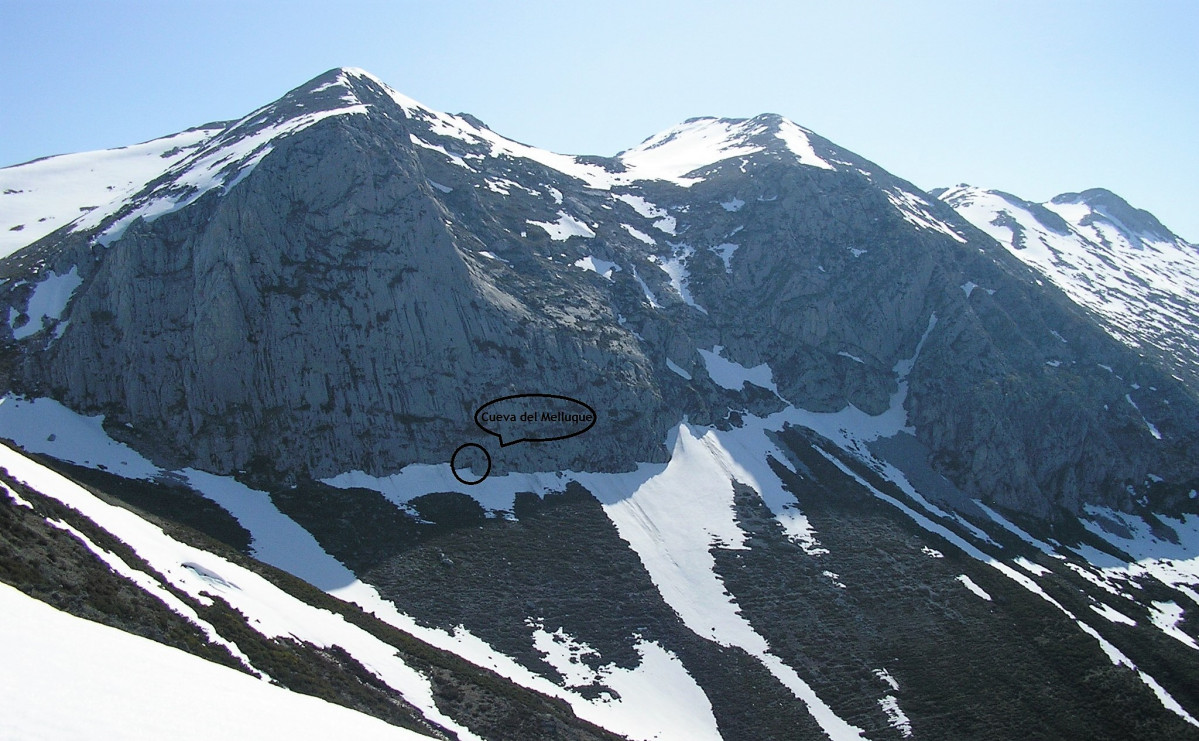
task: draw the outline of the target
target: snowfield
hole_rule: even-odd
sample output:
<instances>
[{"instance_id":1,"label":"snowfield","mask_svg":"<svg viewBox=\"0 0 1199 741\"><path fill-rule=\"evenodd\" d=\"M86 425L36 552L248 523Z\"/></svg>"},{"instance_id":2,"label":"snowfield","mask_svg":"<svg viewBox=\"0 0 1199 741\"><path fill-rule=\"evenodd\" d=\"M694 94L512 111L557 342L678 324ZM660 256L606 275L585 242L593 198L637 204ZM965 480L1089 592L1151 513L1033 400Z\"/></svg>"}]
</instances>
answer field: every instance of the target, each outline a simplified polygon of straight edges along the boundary
<instances>
[{"instance_id":1,"label":"snowfield","mask_svg":"<svg viewBox=\"0 0 1199 741\"><path fill-rule=\"evenodd\" d=\"M215 593L248 618L248 623L265 637L287 636L323 647L339 645L424 713L427 719L454 731L464 739L477 739L475 735L437 709L429 680L398 658L393 647L331 612L311 606L287 593L257 574L216 555L175 540L131 511L103 502L77 484L5 446L0 446L0 466L30 487L77 510L135 550L174 587L204 602ZM131 666L120 662L108 666L110 673L113 666ZM155 578L142 571L144 580ZM154 590L148 592L162 599Z\"/></svg>"},{"instance_id":2,"label":"snowfield","mask_svg":"<svg viewBox=\"0 0 1199 741\"><path fill-rule=\"evenodd\" d=\"M127 147L51 157L0 169L0 257L4 257L94 210L108 213L107 204L118 203L142 190L147 184L187 157L193 151L219 132L219 128L199 128Z\"/></svg>"},{"instance_id":3,"label":"snowfield","mask_svg":"<svg viewBox=\"0 0 1199 741\"><path fill-rule=\"evenodd\" d=\"M0 721L0 738L63 741L70 739L118 739L136 741L286 738L295 741L326 741L339 738L411 740L429 738L314 697L298 694L162 644L61 612L0 582L0 692L5 708Z\"/></svg>"}]
</instances>

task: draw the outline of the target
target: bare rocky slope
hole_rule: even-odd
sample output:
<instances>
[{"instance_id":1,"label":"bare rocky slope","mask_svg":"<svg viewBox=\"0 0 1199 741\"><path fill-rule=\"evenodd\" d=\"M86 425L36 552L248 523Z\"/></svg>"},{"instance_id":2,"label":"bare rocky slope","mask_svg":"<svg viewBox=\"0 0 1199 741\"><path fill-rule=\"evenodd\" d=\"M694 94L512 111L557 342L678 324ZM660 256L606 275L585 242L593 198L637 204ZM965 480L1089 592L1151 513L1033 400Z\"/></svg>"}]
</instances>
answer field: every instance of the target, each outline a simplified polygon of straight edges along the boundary
<instances>
[{"instance_id":1,"label":"bare rocky slope","mask_svg":"<svg viewBox=\"0 0 1199 741\"><path fill-rule=\"evenodd\" d=\"M1039 286L1035 274L952 212L897 178L779 117L693 120L614 159L560 157L509 142L473 120L425 110L363 74L334 70L226 128L132 197L98 210L7 259L0 293L11 308L12 391L52 396L81 411L103 412L112 427L132 426L141 447L172 460L223 474L252 468L267 476L323 478L356 468L379 476L415 462L440 463L471 436L474 409L509 393L561 393L601 408L597 433L556 446L510 448L495 457L496 470L629 470L639 461L665 461L664 433L682 418L713 424L735 410L774 411L789 403L814 411L836 411L849 403L872 415L886 410L897 388L896 363L910 357L932 321L927 342L911 373L906 409L936 469L970 495L1040 516L1078 511L1083 501L1121 506L1149 471L1181 486L1198 474L1196 397L1155 363L1113 342L1067 297ZM778 395L753 386L733 393L710 380L700 351L719 346L725 358L748 368L768 364ZM59 317L30 317L41 279L66 275L79 283ZM1119 376L1143 387L1131 407Z\"/></svg>"}]
</instances>

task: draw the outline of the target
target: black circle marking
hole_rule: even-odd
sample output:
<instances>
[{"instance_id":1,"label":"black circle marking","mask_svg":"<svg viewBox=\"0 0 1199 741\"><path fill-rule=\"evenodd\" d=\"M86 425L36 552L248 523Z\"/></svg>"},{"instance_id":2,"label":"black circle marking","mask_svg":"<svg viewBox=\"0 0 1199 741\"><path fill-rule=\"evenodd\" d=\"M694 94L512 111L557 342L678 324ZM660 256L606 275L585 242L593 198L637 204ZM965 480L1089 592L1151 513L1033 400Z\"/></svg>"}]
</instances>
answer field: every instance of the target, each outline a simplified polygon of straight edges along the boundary
<instances>
[{"instance_id":1,"label":"black circle marking","mask_svg":"<svg viewBox=\"0 0 1199 741\"><path fill-rule=\"evenodd\" d=\"M456 479L460 482L466 485L475 485L481 482L489 475L492 465L492 461L490 456L486 449L482 446L474 443L467 443L458 447L453 454L451 461L451 470ZM482 452L486 460L486 468L480 477L473 480L469 480L460 475L456 463L459 454L467 449L477 449Z\"/></svg>"}]
</instances>

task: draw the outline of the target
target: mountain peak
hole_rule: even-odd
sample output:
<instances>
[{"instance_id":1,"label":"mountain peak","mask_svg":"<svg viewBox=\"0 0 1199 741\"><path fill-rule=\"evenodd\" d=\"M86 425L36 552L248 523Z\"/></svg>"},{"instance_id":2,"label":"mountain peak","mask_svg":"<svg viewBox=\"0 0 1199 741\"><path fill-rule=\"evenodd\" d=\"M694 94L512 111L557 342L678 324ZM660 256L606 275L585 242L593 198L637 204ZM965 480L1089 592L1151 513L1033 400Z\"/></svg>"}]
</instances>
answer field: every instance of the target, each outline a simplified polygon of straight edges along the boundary
<instances>
[{"instance_id":1,"label":"mountain peak","mask_svg":"<svg viewBox=\"0 0 1199 741\"><path fill-rule=\"evenodd\" d=\"M1090 210L1090 214L1083 217L1092 222L1096 220L1106 221L1132 239L1172 243L1182 241L1148 211L1134 207L1118 195L1104 188L1093 188L1077 193L1063 193L1052 199L1051 203L1060 207L1079 206Z\"/></svg>"},{"instance_id":2,"label":"mountain peak","mask_svg":"<svg viewBox=\"0 0 1199 741\"><path fill-rule=\"evenodd\" d=\"M664 180L688 187L698 181L693 173L730 159L748 157L764 152L791 157L801 165L830 170L837 169L813 149L810 131L777 114L765 113L748 119L705 117L692 118L650 137L637 146L619 154L618 158L636 178Z\"/></svg>"}]
</instances>

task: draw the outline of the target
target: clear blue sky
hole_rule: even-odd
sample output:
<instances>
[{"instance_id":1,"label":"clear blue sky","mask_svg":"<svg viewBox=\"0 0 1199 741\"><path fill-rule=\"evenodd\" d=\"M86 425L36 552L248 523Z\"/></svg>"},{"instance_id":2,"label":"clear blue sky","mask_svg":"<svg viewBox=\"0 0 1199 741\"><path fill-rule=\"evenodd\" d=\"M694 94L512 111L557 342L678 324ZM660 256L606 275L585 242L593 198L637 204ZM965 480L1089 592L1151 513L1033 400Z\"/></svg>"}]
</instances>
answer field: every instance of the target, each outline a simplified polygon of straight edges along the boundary
<instances>
[{"instance_id":1,"label":"clear blue sky","mask_svg":"<svg viewBox=\"0 0 1199 741\"><path fill-rule=\"evenodd\" d=\"M683 119L698 115L749 116L768 111L782 114L925 188L968 182L1042 201L1061 192L1104 186L1154 213L1184 238L1199 242L1199 1L1028 1L864 2L491 2L175 0L0 0L0 166L50 154L125 145L209 121L241 116L333 66L360 66L435 109L473 113L500 133L545 148L571 153L613 154Z\"/></svg>"}]
</instances>

